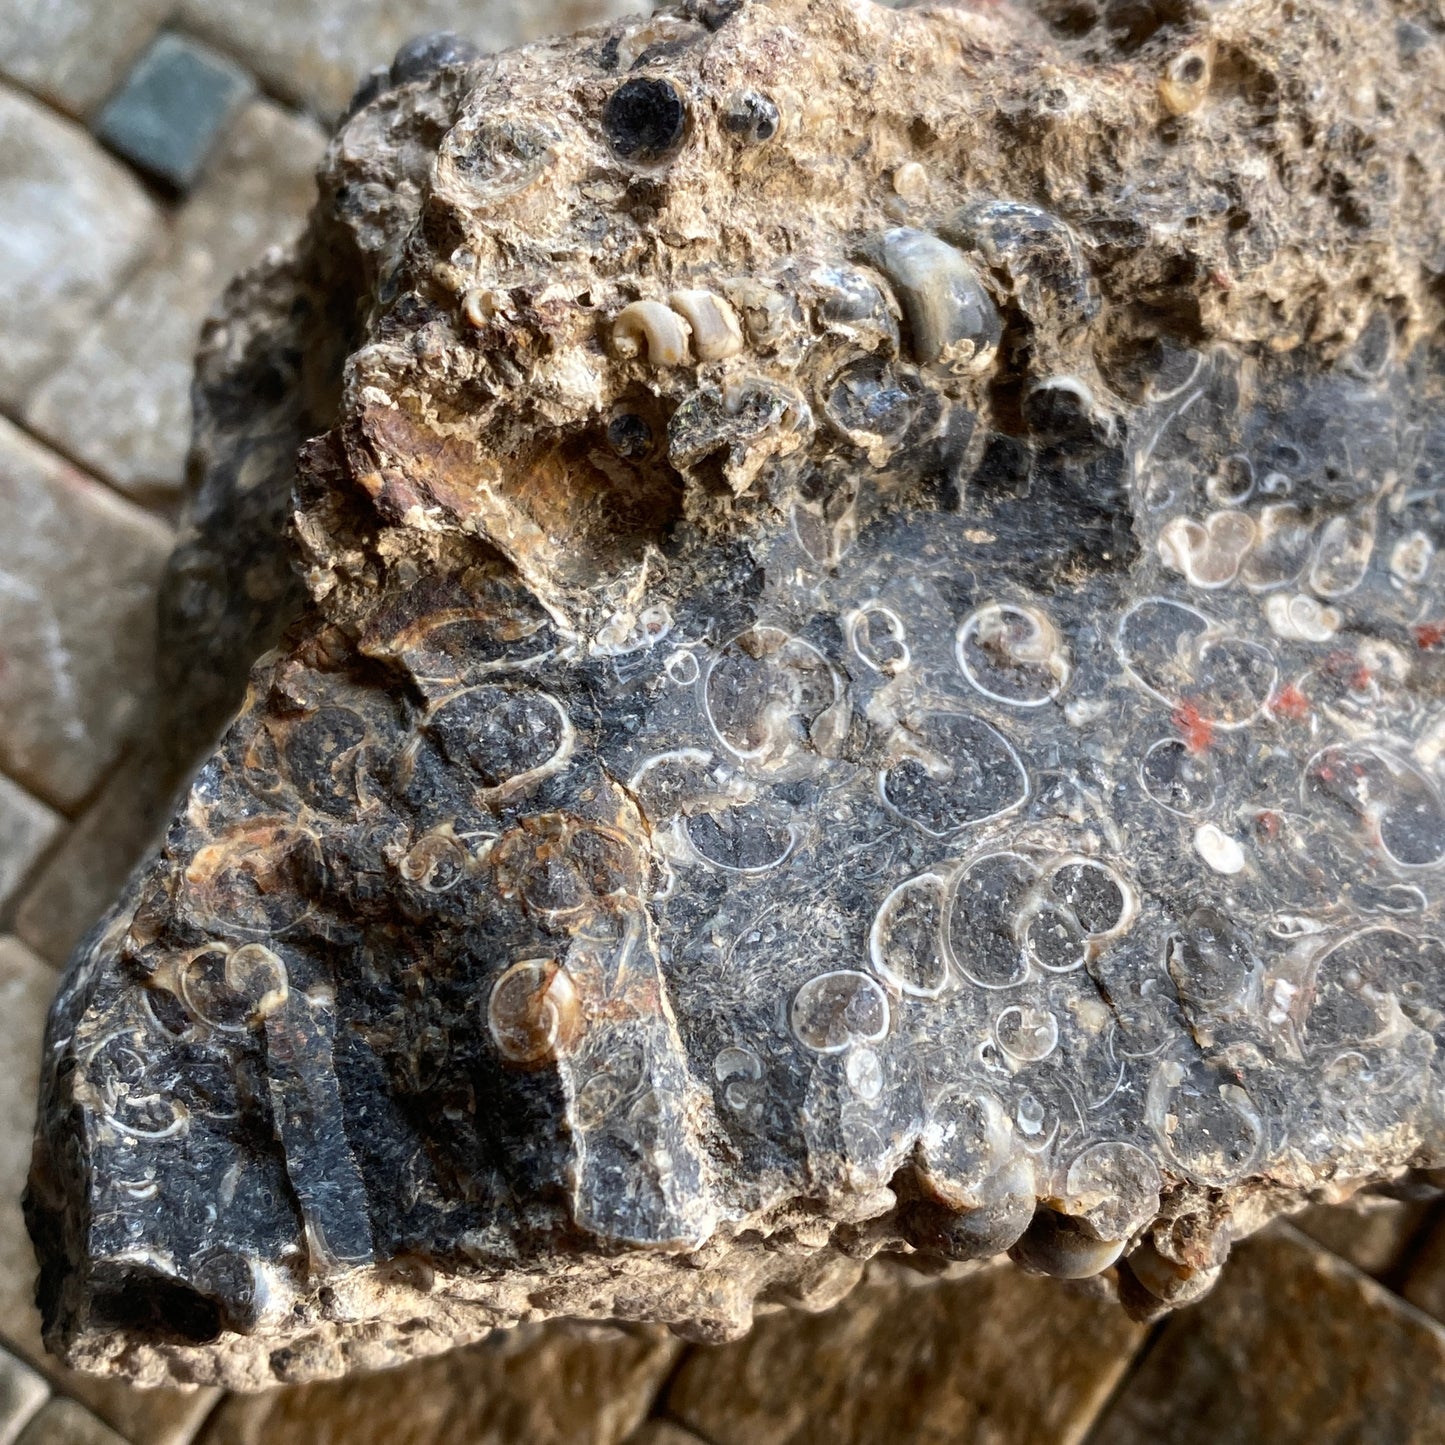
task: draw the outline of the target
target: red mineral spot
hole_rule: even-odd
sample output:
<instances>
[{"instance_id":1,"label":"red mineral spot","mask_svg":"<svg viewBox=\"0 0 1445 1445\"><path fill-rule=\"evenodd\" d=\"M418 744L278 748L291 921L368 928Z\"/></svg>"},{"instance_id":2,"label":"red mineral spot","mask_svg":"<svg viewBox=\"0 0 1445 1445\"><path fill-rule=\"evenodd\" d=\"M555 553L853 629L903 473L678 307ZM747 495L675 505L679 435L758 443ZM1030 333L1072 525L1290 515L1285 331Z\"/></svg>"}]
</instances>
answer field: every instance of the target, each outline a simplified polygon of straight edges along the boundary
<instances>
[{"instance_id":1,"label":"red mineral spot","mask_svg":"<svg viewBox=\"0 0 1445 1445\"><path fill-rule=\"evenodd\" d=\"M1172 720L1189 752L1199 754L1206 752L1213 743L1215 730L1213 723L1202 714L1197 704L1186 698L1176 709Z\"/></svg>"},{"instance_id":2,"label":"red mineral spot","mask_svg":"<svg viewBox=\"0 0 1445 1445\"><path fill-rule=\"evenodd\" d=\"M1295 721L1303 720L1310 713L1310 703L1306 695L1294 684L1289 684L1277 693L1270 703L1270 710L1275 716Z\"/></svg>"},{"instance_id":3,"label":"red mineral spot","mask_svg":"<svg viewBox=\"0 0 1445 1445\"><path fill-rule=\"evenodd\" d=\"M1412 630L1416 645L1422 650L1433 650L1445 643L1445 622L1428 622L1416 625Z\"/></svg>"},{"instance_id":4,"label":"red mineral spot","mask_svg":"<svg viewBox=\"0 0 1445 1445\"><path fill-rule=\"evenodd\" d=\"M1327 676L1342 681L1353 691L1362 692L1368 689L1375 676L1355 653L1347 651L1334 651L1326 657L1322 670Z\"/></svg>"}]
</instances>

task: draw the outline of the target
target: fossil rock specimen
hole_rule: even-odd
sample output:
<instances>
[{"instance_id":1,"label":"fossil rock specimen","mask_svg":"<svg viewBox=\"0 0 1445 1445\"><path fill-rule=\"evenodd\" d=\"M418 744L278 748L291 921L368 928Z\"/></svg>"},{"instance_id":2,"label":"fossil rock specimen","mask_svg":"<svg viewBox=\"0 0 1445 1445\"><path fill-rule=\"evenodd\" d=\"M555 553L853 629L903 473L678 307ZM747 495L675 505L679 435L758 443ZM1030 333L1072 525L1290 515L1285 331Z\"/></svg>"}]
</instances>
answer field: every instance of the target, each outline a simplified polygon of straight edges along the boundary
<instances>
[{"instance_id":1,"label":"fossil rock specimen","mask_svg":"<svg viewBox=\"0 0 1445 1445\"><path fill-rule=\"evenodd\" d=\"M1445 868L1440 310L1445 159L1439 29L1387 7L1326 0L883 7L861 0L708 5L477 61L453 52L366 100L333 143L310 240L236 292L203 362L201 496L169 602L173 633L220 628L201 677L208 724L236 668L301 604L147 865L74 961L54 1012L29 1209L51 1342L86 1368L250 1386L373 1365L553 1315L661 1321L702 1339L742 1332L758 1305L831 1303L879 1250L937 1269L1010 1251L1026 1268L1101 1280L1143 1315L1197 1295L1235 1238L1281 1210L1444 1164ZM297 588L274 534L287 511Z\"/></svg>"}]
</instances>

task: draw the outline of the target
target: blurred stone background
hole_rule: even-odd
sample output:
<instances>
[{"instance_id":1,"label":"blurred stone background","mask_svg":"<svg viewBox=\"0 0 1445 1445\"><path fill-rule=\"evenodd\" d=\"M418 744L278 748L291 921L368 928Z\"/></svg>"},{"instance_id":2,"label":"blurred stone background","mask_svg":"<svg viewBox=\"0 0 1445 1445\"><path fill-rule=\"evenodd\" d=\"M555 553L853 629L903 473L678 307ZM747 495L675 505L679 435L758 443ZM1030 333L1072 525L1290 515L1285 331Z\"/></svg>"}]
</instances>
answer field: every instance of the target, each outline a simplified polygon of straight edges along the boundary
<instances>
[{"instance_id":1,"label":"blurred stone background","mask_svg":"<svg viewBox=\"0 0 1445 1445\"><path fill-rule=\"evenodd\" d=\"M825 1315L771 1314L737 1345L691 1348L659 1331L562 1328L529 1331L384 1375L243 1398L206 1390L143 1393L64 1372L42 1354L31 1296L34 1266L20 1215L44 1013L69 950L106 904L145 845L159 800L145 796L139 748L151 682L154 590L183 490L192 350L201 320L226 279L301 226L325 132L360 77L415 33L449 26L492 48L629 12L629 0L0 0L0 1342L0 1445L313 1445L945 1445L1202 1445L1445 1441L1445 1231L1431 1202L1379 1201L1367 1212L1313 1210L1240 1246L1212 1297L1149 1331L1087 1292L1000 1268L941 1284L883 1264L846 1303Z\"/></svg>"}]
</instances>

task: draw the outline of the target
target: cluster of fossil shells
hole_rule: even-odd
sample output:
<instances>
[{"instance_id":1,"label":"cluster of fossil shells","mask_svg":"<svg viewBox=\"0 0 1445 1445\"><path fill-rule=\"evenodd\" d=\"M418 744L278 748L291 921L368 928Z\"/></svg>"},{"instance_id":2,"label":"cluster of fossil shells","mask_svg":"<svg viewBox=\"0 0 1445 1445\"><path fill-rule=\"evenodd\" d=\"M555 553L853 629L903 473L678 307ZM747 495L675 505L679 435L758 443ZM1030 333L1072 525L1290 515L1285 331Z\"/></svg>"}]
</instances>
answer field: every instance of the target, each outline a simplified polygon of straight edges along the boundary
<instances>
[{"instance_id":1,"label":"cluster of fossil shells","mask_svg":"<svg viewBox=\"0 0 1445 1445\"><path fill-rule=\"evenodd\" d=\"M330 149L314 228L231 379L288 356L337 410L277 488L306 601L187 791L161 847L74 961L53 1019L30 1204L50 1338L91 1368L246 1385L345 1372L553 1315L661 1321L696 1339L740 1334L760 1304L831 1302L880 1251L938 1271L1010 1253L1026 1269L1099 1281L1143 1317L1198 1296L1237 1237L1286 1207L1426 1174L1445 1161L1444 434L1434 231L1445 170L1439 56L1356 6L1309 0L1100 6L1092 29L1049 5L884 7L865 0L699 1L670 13L489 58L435 41L410 51L361 98ZM1387 142L1344 145L1354 114L1367 92L1397 118ZM283 545L211 525L218 556Z\"/></svg>"}]
</instances>

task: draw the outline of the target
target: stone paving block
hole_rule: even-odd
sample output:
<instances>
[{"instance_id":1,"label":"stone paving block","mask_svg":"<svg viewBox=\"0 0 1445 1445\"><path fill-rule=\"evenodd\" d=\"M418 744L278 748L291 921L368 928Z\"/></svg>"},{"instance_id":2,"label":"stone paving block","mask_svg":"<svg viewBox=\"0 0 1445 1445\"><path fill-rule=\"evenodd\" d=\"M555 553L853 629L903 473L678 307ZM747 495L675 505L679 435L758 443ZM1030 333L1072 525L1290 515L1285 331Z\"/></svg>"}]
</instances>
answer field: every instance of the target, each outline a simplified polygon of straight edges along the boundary
<instances>
[{"instance_id":1,"label":"stone paving block","mask_svg":"<svg viewBox=\"0 0 1445 1445\"><path fill-rule=\"evenodd\" d=\"M26 1332L33 1340L36 1315L32 1297L36 1266L19 1203L29 1165L41 1045L45 1016L56 981L54 973L16 938L0 936L0 1109L0 1334L24 1349Z\"/></svg>"},{"instance_id":2,"label":"stone paving block","mask_svg":"<svg viewBox=\"0 0 1445 1445\"><path fill-rule=\"evenodd\" d=\"M36 1269L33 1251L24 1226L20 1200L29 1166L41 1043L46 1012L57 980L53 971L16 938L0 936L0 1137L0 1336L61 1390L77 1397L135 1445L187 1445L218 1396L218 1391L141 1390L67 1371L43 1351L33 1294ZM30 1428L47 1431L33 1438L28 1430L21 1438L30 1445L71 1440L62 1430L89 1428L87 1415L64 1412L44 1423L38 1416ZM75 1434L76 1444L112 1439L109 1434Z\"/></svg>"},{"instance_id":3,"label":"stone paving block","mask_svg":"<svg viewBox=\"0 0 1445 1445\"><path fill-rule=\"evenodd\" d=\"M627 1438L623 1445L708 1445L700 1436L669 1421L649 1420Z\"/></svg>"},{"instance_id":4,"label":"stone paving block","mask_svg":"<svg viewBox=\"0 0 1445 1445\"><path fill-rule=\"evenodd\" d=\"M186 28L235 55L244 56L268 88L331 119L341 113L361 76L375 65L388 63L402 42L427 31L453 29L488 51L648 9L640 0L530 0L524 4L498 0L414 0L401 6L392 0L247 0L181 0L180 17Z\"/></svg>"},{"instance_id":5,"label":"stone paving block","mask_svg":"<svg viewBox=\"0 0 1445 1445\"><path fill-rule=\"evenodd\" d=\"M226 1399L201 1437L201 1445L434 1445L447 1440L483 1445L616 1445L641 1421L683 1347L662 1330L617 1331L554 1324L497 1336L482 1344L382 1373Z\"/></svg>"},{"instance_id":6,"label":"stone paving block","mask_svg":"<svg viewBox=\"0 0 1445 1445\"><path fill-rule=\"evenodd\" d=\"M163 825L167 795L145 760L129 756L117 767L97 797L26 890L15 913L14 928L19 937L40 956L58 967L65 963L75 945L110 904L136 862Z\"/></svg>"},{"instance_id":7,"label":"stone paving block","mask_svg":"<svg viewBox=\"0 0 1445 1445\"><path fill-rule=\"evenodd\" d=\"M179 1389L142 1390L110 1380L104 1380L64 1370L46 1356L39 1366L58 1390L84 1403L87 1409L132 1445L192 1445L208 1416L213 1412L222 1392L210 1388L187 1391ZM111 1440L109 1432L101 1439Z\"/></svg>"},{"instance_id":8,"label":"stone paving block","mask_svg":"<svg viewBox=\"0 0 1445 1445\"><path fill-rule=\"evenodd\" d=\"M0 0L0 74L31 90L59 108L83 118L91 113L116 87L171 8L172 0Z\"/></svg>"},{"instance_id":9,"label":"stone paving block","mask_svg":"<svg viewBox=\"0 0 1445 1445\"><path fill-rule=\"evenodd\" d=\"M1420 1242L1412 1259L1402 1292L1407 1299L1438 1321L1445 1322L1445 1219L1441 1219L1431 1227Z\"/></svg>"},{"instance_id":10,"label":"stone paving block","mask_svg":"<svg viewBox=\"0 0 1445 1445\"><path fill-rule=\"evenodd\" d=\"M231 120L255 89L252 77L235 62L188 37L164 31L158 35L96 117L93 130L105 144L147 174L178 190L187 190L194 183Z\"/></svg>"},{"instance_id":11,"label":"stone paving block","mask_svg":"<svg viewBox=\"0 0 1445 1445\"><path fill-rule=\"evenodd\" d=\"M1315 1206L1291 1218L1292 1226L1372 1277L1393 1276L1403 1265L1434 1208L1431 1203L1366 1197L1354 1205Z\"/></svg>"},{"instance_id":12,"label":"stone paving block","mask_svg":"<svg viewBox=\"0 0 1445 1445\"><path fill-rule=\"evenodd\" d=\"M86 132L29 97L0 85L0 336L0 404L17 410L33 383L68 352L78 335L91 324L139 260L161 242L160 213L135 176L96 144Z\"/></svg>"},{"instance_id":13,"label":"stone paving block","mask_svg":"<svg viewBox=\"0 0 1445 1445\"><path fill-rule=\"evenodd\" d=\"M51 809L7 778L0 776L0 918L5 915L14 901L19 887L35 867L39 858L57 838L63 826L63 819Z\"/></svg>"},{"instance_id":14,"label":"stone paving block","mask_svg":"<svg viewBox=\"0 0 1445 1445\"><path fill-rule=\"evenodd\" d=\"M318 127L260 99L247 106L232 127L200 185L177 214L172 244L139 272L65 362L39 386L24 414L28 425L123 490L145 501L174 493L180 487L191 428L190 391L194 354L201 322L233 274L256 262L270 245L286 243L298 231L315 195L314 173L326 141Z\"/></svg>"},{"instance_id":15,"label":"stone paving block","mask_svg":"<svg viewBox=\"0 0 1445 1445\"><path fill-rule=\"evenodd\" d=\"M1445 1329L1374 1281L1288 1227L1277 1227L1238 1246L1218 1286L1203 1302L1171 1318L1088 1445L1272 1445L1437 1445L1445 1435Z\"/></svg>"},{"instance_id":16,"label":"stone paving block","mask_svg":"<svg viewBox=\"0 0 1445 1445\"><path fill-rule=\"evenodd\" d=\"M13 1354L0 1349L0 1445L12 1445L19 1433L45 1402L50 1392L49 1387L42 1376Z\"/></svg>"},{"instance_id":17,"label":"stone paving block","mask_svg":"<svg viewBox=\"0 0 1445 1445\"><path fill-rule=\"evenodd\" d=\"M1081 1439L1144 1338L1144 1329L1128 1320L1117 1305L1011 1268L993 1268L958 1281L919 1286L876 1271L840 1308L817 1316L785 1312L761 1318L747 1338L734 1344L694 1349L681 1366L666 1400L666 1414L714 1445L927 1445L976 1441L996 1445L1069 1445Z\"/></svg>"},{"instance_id":18,"label":"stone paving block","mask_svg":"<svg viewBox=\"0 0 1445 1445\"><path fill-rule=\"evenodd\" d=\"M54 1399L41 1410L20 1435L18 1445L126 1445L124 1439L74 1400Z\"/></svg>"},{"instance_id":19,"label":"stone paving block","mask_svg":"<svg viewBox=\"0 0 1445 1445\"><path fill-rule=\"evenodd\" d=\"M0 769L48 802L68 812L91 793L125 741L140 700L152 685L155 591L172 540L167 528L53 455L9 423L0 420L0 545Z\"/></svg>"}]
</instances>

